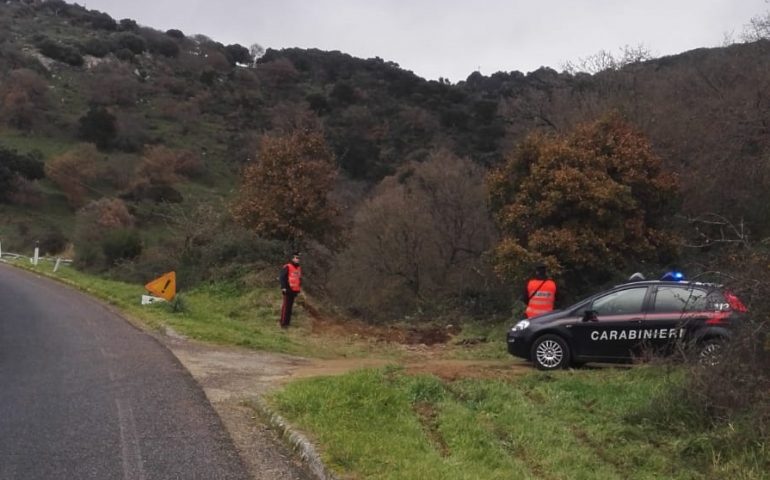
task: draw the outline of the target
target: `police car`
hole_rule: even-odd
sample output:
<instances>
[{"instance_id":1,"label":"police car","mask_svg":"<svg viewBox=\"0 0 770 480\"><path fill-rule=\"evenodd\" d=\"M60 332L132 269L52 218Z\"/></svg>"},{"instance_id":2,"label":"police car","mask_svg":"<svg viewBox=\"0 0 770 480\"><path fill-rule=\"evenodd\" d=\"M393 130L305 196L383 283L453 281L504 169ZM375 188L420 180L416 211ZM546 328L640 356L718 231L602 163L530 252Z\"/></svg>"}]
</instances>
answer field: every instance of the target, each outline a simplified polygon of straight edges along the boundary
<instances>
[{"instance_id":1,"label":"police car","mask_svg":"<svg viewBox=\"0 0 770 480\"><path fill-rule=\"evenodd\" d=\"M553 370L590 362L626 362L639 355L651 353L661 355L673 352L679 345L694 346L703 358L710 358L730 334L730 325L746 313L746 307L735 295L717 285L692 282L655 280L657 281L636 281L620 285L590 297L566 309L551 312L518 322L507 334L507 347L510 354L532 361L539 370Z\"/></svg>"}]
</instances>

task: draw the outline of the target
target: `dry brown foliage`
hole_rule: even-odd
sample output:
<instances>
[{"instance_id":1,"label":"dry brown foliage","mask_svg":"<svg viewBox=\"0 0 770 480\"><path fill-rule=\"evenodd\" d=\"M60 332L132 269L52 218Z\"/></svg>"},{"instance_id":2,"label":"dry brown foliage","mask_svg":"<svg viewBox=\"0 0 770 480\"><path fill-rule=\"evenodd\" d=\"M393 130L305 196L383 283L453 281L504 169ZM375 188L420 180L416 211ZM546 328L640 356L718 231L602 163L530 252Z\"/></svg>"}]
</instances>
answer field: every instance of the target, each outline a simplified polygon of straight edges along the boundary
<instances>
[{"instance_id":1,"label":"dry brown foliage","mask_svg":"<svg viewBox=\"0 0 770 480\"><path fill-rule=\"evenodd\" d=\"M163 146L152 146L146 150L141 162L137 168L136 174L140 182L146 182L153 185L172 185L180 180L181 175L189 178L199 175L203 172L203 163L199 156L190 150L182 149L173 149Z\"/></svg>"},{"instance_id":2,"label":"dry brown foliage","mask_svg":"<svg viewBox=\"0 0 770 480\"><path fill-rule=\"evenodd\" d=\"M296 130L287 134L265 135L260 142L257 160L246 166L243 171L242 180L237 197L232 208L233 215L237 222L264 237L288 241L298 244L308 241L330 241L336 232L337 209L329 202L329 194L333 189L336 172L333 156L319 132Z\"/></svg>"},{"instance_id":3,"label":"dry brown foliage","mask_svg":"<svg viewBox=\"0 0 770 480\"><path fill-rule=\"evenodd\" d=\"M507 156L505 164L489 174L490 203L503 237L496 250L498 272L505 278L521 279L528 274L535 262L546 262L554 273L560 273L573 285L606 281L615 271L623 271L631 261L666 260L665 255L674 251L674 238L660 227L670 213L667 207L677 195L678 179L663 169L661 161L645 137L616 114L593 123L581 125L570 134L561 136L532 135Z\"/></svg>"},{"instance_id":4,"label":"dry brown foliage","mask_svg":"<svg viewBox=\"0 0 770 480\"><path fill-rule=\"evenodd\" d=\"M100 177L103 170L101 163L102 156L93 144L81 144L75 148L52 158L45 165L45 175L63 191L70 205L74 208L78 208L85 204L88 195L93 189L91 184Z\"/></svg>"},{"instance_id":5,"label":"dry brown foliage","mask_svg":"<svg viewBox=\"0 0 770 480\"><path fill-rule=\"evenodd\" d=\"M48 105L48 83L35 72L25 69L18 69L12 71L0 85L0 115L11 126L25 130L30 130L41 120Z\"/></svg>"}]
</instances>

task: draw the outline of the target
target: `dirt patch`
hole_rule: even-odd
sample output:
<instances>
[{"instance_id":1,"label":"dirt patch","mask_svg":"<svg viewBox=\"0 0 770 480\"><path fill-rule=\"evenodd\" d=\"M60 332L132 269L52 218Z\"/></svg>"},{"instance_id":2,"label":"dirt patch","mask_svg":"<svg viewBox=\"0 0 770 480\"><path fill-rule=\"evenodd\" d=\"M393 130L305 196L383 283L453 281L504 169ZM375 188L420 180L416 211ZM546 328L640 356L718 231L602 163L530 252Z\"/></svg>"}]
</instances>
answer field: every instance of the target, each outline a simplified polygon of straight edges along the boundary
<instances>
[{"instance_id":1,"label":"dirt patch","mask_svg":"<svg viewBox=\"0 0 770 480\"><path fill-rule=\"evenodd\" d=\"M298 303L308 314L311 320L311 333L319 335L342 335L372 339L379 341L408 345L425 345L430 346L447 343L461 332L461 328L455 325L439 326L432 325L420 326L385 326L373 325L354 319L338 319L324 315L313 305L304 300Z\"/></svg>"}]
</instances>

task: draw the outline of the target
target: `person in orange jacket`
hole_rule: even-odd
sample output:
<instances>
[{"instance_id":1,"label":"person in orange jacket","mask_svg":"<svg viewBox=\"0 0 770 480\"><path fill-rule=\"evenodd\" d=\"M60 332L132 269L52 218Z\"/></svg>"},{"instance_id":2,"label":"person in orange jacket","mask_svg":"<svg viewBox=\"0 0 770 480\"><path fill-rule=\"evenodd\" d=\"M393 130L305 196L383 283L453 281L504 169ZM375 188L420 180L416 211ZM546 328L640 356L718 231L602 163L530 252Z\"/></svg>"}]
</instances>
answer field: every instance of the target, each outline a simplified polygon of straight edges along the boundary
<instances>
[{"instance_id":1,"label":"person in orange jacket","mask_svg":"<svg viewBox=\"0 0 770 480\"><path fill-rule=\"evenodd\" d=\"M556 299L557 287L555 282L547 276L546 266L540 263L535 269L534 277L527 281L522 297L522 300L527 306L525 313L527 318L549 312L554 309L554 304Z\"/></svg>"},{"instance_id":2,"label":"person in orange jacket","mask_svg":"<svg viewBox=\"0 0 770 480\"><path fill-rule=\"evenodd\" d=\"M279 277L283 298L280 321L279 320L280 327L285 329L289 327L291 319L293 304L296 297L301 292L301 280L302 274L300 264L300 259L299 252L295 252L290 262L283 266Z\"/></svg>"}]
</instances>

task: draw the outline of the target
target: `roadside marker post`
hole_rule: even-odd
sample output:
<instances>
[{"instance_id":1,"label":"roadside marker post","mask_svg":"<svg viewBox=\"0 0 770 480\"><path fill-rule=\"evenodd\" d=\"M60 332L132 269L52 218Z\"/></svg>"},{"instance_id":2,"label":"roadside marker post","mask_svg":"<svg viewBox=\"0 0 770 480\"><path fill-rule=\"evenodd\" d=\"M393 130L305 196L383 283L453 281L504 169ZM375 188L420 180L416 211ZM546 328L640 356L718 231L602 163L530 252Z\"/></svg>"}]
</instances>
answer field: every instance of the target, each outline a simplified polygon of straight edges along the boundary
<instances>
[{"instance_id":1,"label":"roadside marker post","mask_svg":"<svg viewBox=\"0 0 770 480\"><path fill-rule=\"evenodd\" d=\"M56 261L53 270L53 272L56 273L59 267L61 262L61 258L59 256Z\"/></svg>"},{"instance_id":2,"label":"roadside marker post","mask_svg":"<svg viewBox=\"0 0 770 480\"><path fill-rule=\"evenodd\" d=\"M38 265L39 257L39 242L36 242L36 247L35 245L33 260L32 262L34 266L37 266Z\"/></svg>"}]
</instances>

